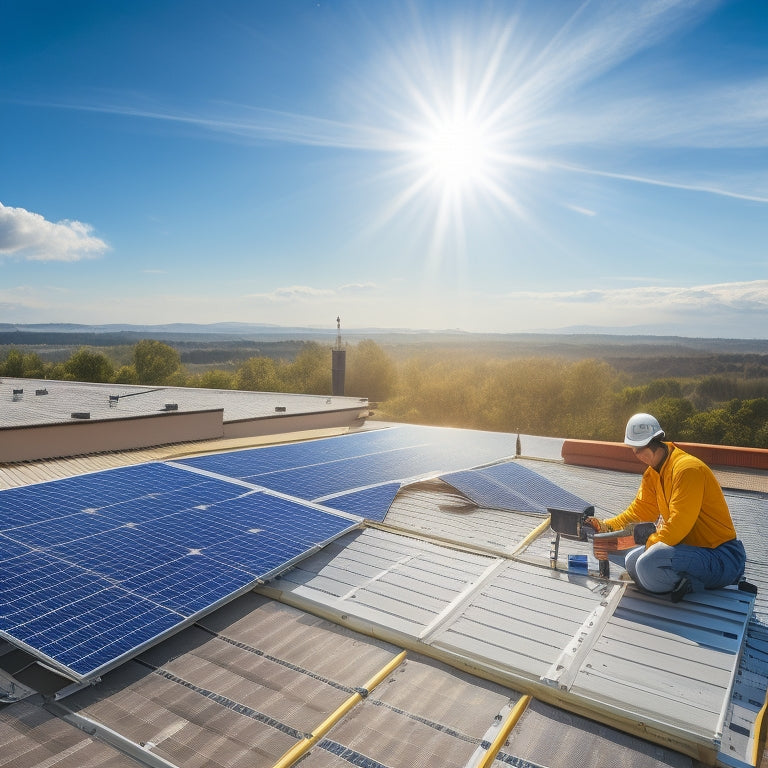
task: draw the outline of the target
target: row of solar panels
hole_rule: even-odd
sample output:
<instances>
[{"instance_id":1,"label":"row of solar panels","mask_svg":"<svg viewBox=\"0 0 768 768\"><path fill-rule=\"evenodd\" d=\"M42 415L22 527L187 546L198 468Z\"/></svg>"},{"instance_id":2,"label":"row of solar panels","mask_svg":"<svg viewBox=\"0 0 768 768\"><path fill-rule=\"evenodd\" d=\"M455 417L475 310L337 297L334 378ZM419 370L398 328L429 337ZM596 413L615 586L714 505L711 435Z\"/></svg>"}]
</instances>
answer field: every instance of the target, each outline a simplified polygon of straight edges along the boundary
<instances>
[{"instance_id":1,"label":"row of solar panels","mask_svg":"<svg viewBox=\"0 0 768 768\"><path fill-rule=\"evenodd\" d=\"M363 519L382 520L402 483L437 474L480 506L545 513L547 506L584 509L587 503L514 462L498 463L514 456L515 436L423 427L397 427L305 442L193 458L177 463L149 463L0 492L0 635L78 681L90 680L287 568L320 547L363 523Z\"/></svg>"}]
</instances>

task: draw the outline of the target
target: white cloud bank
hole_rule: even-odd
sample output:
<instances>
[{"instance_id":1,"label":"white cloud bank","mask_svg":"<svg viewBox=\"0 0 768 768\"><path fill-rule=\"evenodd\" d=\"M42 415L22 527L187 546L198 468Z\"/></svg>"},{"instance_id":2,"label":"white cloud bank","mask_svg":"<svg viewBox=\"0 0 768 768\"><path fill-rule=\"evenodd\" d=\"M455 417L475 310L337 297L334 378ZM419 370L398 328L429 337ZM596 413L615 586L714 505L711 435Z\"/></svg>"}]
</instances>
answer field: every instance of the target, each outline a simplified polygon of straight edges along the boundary
<instances>
[{"instance_id":1,"label":"white cloud bank","mask_svg":"<svg viewBox=\"0 0 768 768\"><path fill-rule=\"evenodd\" d=\"M66 220L51 222L45 219L42 215L28 211L22 208L8 207L0 203L0 257L9 255L32 261L59 261L70 262L99 256L109 249L106 242L92 234L93 228L89 225L78 221Z\"/></svg>"}]
</instances>

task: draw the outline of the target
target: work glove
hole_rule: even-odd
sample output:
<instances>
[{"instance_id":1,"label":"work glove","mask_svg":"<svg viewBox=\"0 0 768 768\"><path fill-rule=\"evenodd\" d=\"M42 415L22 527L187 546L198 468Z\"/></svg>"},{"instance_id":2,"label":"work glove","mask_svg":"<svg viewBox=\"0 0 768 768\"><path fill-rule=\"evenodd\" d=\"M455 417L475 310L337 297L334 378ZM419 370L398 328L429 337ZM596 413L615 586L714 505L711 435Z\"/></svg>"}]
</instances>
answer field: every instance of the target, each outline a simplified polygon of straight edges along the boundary
<instances>
[{"instance_id":1,"label":"work glove","mask_svg":"<svg viewBox=\"0 0 768 768\"><path fill-rule=\"evenodd\" d=\"M592 527L595 533L603 533L612 530L602 521L593 516L589 516L584 519L584 524Z\"/></svg>"}]
</instances>

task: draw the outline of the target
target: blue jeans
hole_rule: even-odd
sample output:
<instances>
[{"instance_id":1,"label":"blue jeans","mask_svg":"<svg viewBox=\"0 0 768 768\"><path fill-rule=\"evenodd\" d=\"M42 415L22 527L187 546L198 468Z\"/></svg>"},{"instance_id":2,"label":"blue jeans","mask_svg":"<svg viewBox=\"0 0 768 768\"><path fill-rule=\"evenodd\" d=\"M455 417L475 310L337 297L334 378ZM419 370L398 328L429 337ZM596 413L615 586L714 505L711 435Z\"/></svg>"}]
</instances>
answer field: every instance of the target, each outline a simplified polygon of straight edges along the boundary
<instances>
[{"instance_id":1,"label":"blue jeans","mask_svg":"<svg viewBox=\"0 0 768 768\"><path fill-rule=\"evenodd\" d=\"M737 583L744 573L746 555L742 542L735 539L714 548L698 547L680 544L672 546L659 542L646 549L641 546L629 551L625 559L625 568L634 581L642 588L650 592L659 593L670 592L684 575L689 578L693 591L719 588Z\"/></svg>"}]
</instances>

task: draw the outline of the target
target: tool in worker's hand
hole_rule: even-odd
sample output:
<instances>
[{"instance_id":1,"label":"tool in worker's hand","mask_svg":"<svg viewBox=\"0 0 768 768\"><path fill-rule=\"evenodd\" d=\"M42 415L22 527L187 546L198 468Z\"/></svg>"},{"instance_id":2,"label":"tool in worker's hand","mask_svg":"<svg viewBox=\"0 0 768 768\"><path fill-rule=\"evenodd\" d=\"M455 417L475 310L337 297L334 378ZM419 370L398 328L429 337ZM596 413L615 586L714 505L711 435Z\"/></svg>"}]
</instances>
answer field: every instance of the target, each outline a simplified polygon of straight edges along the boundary
<instances>
[{"instance_id":1,"label":"tool in worker's hand","mask_svg":"<svg viewBox=\"0 0 768 768\"><path fill-rule=\"evenodd\" d=\"M600 577L609 578L610 574L610 567L609 556L611 552L629 549L639 545L645 544L650 535L656 531L655 523L644 522L631 524L619 531L611 531L592 534L593 553L599 564Z\"/></svg>"}]
</instances>

